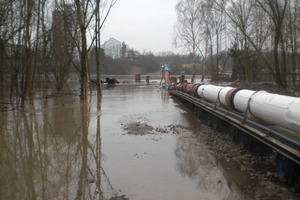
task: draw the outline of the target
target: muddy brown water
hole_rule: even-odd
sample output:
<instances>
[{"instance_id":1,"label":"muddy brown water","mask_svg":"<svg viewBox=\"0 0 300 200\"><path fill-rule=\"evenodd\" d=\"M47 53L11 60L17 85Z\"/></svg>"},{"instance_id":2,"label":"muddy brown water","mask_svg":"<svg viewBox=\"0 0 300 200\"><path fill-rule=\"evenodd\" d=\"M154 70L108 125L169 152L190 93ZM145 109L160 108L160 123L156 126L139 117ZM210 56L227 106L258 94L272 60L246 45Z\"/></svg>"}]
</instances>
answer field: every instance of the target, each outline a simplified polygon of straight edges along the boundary
<instances>
[{"instance_id":1,"label":"muddy brown water","mask_svg":"<svg viewBox=\"0 0 300 200\"><path fill-rule=\"evenodd\" d=\"M104 87L101 107L97 106L97 97L94 92L87 101L80 101L78 96L70 96L46 98L27 101L24 109L10 109L0 112L1 127L0 132L0 199L109 199L114 196L125 197L131 200L179 200L183 199L196 200L226 200L243 199L237 187L225 178L223 167L209 152L205 146L195 140L189 127L195 127L199 121L171 98L167 92L161 89L155 84L120 84L112 87Z\"/></svg>"}]
</instances>

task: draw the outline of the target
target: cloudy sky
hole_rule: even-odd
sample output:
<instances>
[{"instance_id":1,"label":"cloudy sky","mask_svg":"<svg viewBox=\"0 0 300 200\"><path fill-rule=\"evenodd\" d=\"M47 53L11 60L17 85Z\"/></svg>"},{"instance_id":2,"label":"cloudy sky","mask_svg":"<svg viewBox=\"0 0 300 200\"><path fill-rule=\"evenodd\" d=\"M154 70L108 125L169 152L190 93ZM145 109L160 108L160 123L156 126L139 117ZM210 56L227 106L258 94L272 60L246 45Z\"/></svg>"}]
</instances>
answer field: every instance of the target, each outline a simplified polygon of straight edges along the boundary
<instances>
[{"instance_id":1,"label":"cloudy sky","mask_svg":"<svg viewBox=\"0 0 300 200\"><path fill-rule=\"evenodd\" d=\"M178 0L118 0L116 4L112 9L105 24L102 34L102 40L103 42L112 37L122 42L124 41L127 45L142 53L145 50L157 53L164 51L168 51L179 52L173 45L174 28L177 18L175 10L175 6Z\"/></svg>"}]
</instances>

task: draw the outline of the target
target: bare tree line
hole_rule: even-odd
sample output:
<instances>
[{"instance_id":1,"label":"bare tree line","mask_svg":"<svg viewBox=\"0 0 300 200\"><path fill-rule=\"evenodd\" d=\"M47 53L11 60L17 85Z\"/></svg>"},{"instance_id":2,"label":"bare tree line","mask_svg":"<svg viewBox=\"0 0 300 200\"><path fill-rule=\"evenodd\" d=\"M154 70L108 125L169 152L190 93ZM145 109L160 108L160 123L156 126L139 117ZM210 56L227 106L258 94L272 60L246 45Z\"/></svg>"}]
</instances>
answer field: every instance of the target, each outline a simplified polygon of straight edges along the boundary
<instances>
[{"instance_id":1,"label":"bare tree line","mask_svg":"<svg viewBox=\"0 0 300 200\"><path fill-rule=\"evenodd\" d=\"M89 70L88 53L91 47L95 46L98 52L100 48L100 38L101 30L105 21L109 14L111 9L117 0L54 0L40 0L36 1L32 0L0 0L0 83L10 88L10 96L16 95L22 99L34 94L36 89L44 85L50 85L59 91L63 88L70 71L75 69L80 75L80 82L81 86L80 95L83 100L87 98ZM101 91L100 84L98 84L98 92L101 96ZM97 62L97 68L100 68L100 62ZM100 72L99 70L97 76L99 81Z\"/></svg>"},{"instance_id":2,"label":"bare tree line","mask_svg":"<svg viewBox=\"0 0 300 200\"><path fill-rule=\"evenodd\" d=\"M216 0L212 1L208 0L180 0L176 8L178 19L175 29L176 33L175 44L186 48L196 59L201 60L203 64L213 76L218 76L224 69L227 60L221 52L226 52L234 61L232 68L232 75L234 79L242 79L249 82L258 81L274 81L278 86L300 88L299 71L299 65L300 57L298 52L300 29L300 3L296 0Z\"/></svg>"}]
</instances>

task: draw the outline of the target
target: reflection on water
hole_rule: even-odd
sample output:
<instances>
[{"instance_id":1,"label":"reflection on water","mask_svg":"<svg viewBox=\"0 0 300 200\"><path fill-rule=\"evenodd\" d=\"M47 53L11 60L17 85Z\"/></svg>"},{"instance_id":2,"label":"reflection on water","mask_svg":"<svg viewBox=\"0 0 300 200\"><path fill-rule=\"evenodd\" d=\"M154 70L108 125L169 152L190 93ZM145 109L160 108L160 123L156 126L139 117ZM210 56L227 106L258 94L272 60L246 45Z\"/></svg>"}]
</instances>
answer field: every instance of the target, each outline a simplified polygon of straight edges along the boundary
<instances>
[{"instance_id":1,"label":"reflection on water","mask_svg":"<svg viewBox=\"0 0 300 200\"><path fill-rule=\"evenodd\" d=\"M168 101L170 97L170 94L166 91L162 90L162 93L161 91L163 101Z\"/></svg>"},{"instance_id":2,"label":"reflection on water","mask_svg":"<svg viewBox=\"0 0 300 200\"><path fill-rule=\"evenodd\" d=\"M89 130L90 110L88 102L83 103L79 101L77 97L64 97L62 98L56 98L32 101L22 110L17 110L9 112L1 112L0 147L1 162L0 181L1 179L0 199L90 199L101 199L102 195L100 186L101 182L100 130L100 123L98 123L96 130ZM96 119L100 121L100 115Z\"/></svg>"},{"instance_id":3,"label":"reflection on water","mask_svg":"<svg viewBox=\"0 0 300 200\"><path fill-rule=\"evenodd\" d=\"M189 125L190 120L185 117L186 113L173 102L166 91L161 91L157 86L128 84L104 88L102 103L97 105L98 100L96 95L91 95L89 101L80 101L78 96L68 96L28 101L22 110L1 111L0 119L0 199L34 199L107 199L116 194L125 195L130 199L216 199L236 199L235 194L228 185L222 174L222 170L211 155L192 139L188 133L172 134L169 125L176 124ZM161 131L152 135L134 136L125 134L121 125L128 122L143 122Z\"/></svg>"},{"instance_id":4,"label":"reflection on water","mask_svg":"<svg viewBox=\"0 0 300 200\"><path fill-rule=\"evenodd\" d=\"M199 190L201 191L201 199L226 199L230 200L235 199L240 199L240 195L233 190L237 189L230 183L228 183L222 173L222 166L218 165L214 157L209 153L205 147L197 142L194 138L189 136L187 132L185 136L181 136L177 141L175 152L178 161L177 166L178 170L184 175L196 180L197 180Z\"/></svg>"}]
</instances>

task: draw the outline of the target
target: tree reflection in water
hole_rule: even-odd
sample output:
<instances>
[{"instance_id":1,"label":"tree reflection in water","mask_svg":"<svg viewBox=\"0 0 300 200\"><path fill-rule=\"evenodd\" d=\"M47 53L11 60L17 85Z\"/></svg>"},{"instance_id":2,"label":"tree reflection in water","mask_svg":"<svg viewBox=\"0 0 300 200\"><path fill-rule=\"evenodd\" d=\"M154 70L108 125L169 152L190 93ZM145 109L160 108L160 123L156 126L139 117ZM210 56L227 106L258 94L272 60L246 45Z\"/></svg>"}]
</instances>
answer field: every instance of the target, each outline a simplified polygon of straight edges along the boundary
<instances>
[{"instance_id":1,"label":"tree reflection in water","mask_svg":"<svg viewBox=\"0 0 300 200\"><path fill-rule=\"evenodd\" d=\"M104 199L104 195L109 196L115 195L112 187L101 166L101 143L100 118L101 102L97 103L98 109L96 117L97 125L96 130L89 129L91 117L91 101L81 101L76 97L65 97L31 101L20 110L16 110L1 112L0 119L0 199L31 199Z\"/></svg>"},{"instance_id":2,"label":"tree reflection in water","mask_svg":"<svg viewBox=\"0 0 300 200\"><path fill-rule=\"evenodd\" d=\"M203 198L205 199L205 195L207 195L207 199L220 199L229 200L240 199L240 196L238 192L233 190L238 190L234 186L234 184L228 183L222 172L222 167L218 164L213 156L209 152L206 147L194 138L191 134L188 132L178 138L175 150L175 154L177 158L177 169L184 175L194 179L198 182L198 186Z\"/></svg>"}]
</instances>

